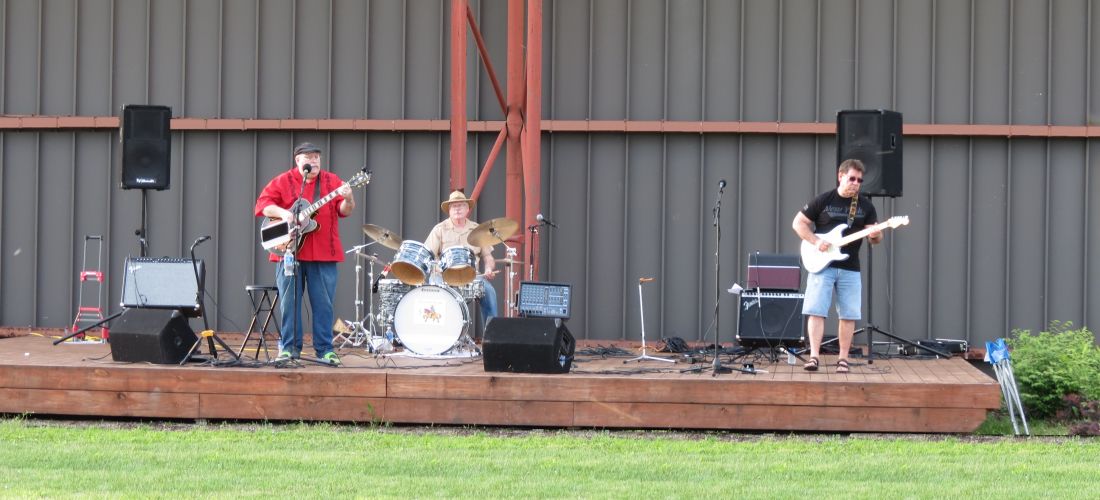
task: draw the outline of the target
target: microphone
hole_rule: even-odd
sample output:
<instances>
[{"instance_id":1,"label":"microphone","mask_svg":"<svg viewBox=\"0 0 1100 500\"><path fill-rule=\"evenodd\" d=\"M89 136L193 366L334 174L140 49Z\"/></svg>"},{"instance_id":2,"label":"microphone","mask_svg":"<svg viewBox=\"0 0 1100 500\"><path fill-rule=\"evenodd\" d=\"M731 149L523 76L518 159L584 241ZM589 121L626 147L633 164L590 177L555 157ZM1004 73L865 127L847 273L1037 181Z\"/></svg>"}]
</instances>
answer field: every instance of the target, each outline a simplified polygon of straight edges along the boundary
<instances>
[{"instance_id":1,"label":"microphone","mask_svg":"<svg viewBox=\"0 0 1100 500\"><path fill-rule=\"evenodd\" d=\"M718 185L719 187L719 192L721 192L726 187L727 183L725 179L721 179L723 180L720 180Z\"/></svg>"},{"instance_id":2,"label":"microphone","mask_svg":"<svg viewBox=\"0 0 1100 500\"><path fill-rule=\"evenodd\" d=\"M200 244L210 239L212 237L209 235L204 235L199 237L198 237L193 243L190 248L192 253L193 253L194 249Z\"/></svg>"},{"instance_id":3,"label":"microphone","mask_svg":"<svg viewBox=\"0 0 1100 500\"><path fill-rule=\"evenodd\" d=\"M552 227L557 227L557 225L550 220L543 216L544 215L540 213L536 215L536 220L540 222L540 223L544 223Z\"/></svg>"},{"instance_id":4,"label":"microphone","mask_svg":"<svg viewBox=\"0 0 1100 500\"><path fill-rule=\"evenodd\" d=\"M375 280L372 285L372 293L378 293L379 284L382 279L386 278L391 267L390 264L386 264L381 272Z\"/></svg>"},{"instance_id":5,"label":"microphone","mask_svg":"<svg viewBox=\"0 0 1100 500\"><path fill-rule=\"evenodd\" d=\"M314 167L313 165L306 163L302 168L304 173L307 174L311 172Z\"/></svg>"}]
</instances>

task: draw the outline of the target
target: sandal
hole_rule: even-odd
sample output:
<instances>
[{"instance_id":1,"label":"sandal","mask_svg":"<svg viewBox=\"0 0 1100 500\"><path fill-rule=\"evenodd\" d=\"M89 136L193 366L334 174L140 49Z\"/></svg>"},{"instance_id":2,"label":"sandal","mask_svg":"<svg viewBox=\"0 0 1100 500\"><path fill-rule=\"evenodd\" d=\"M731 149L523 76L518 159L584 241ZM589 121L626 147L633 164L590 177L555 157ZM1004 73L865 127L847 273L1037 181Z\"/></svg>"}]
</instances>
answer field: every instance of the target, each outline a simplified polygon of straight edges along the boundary
<instances>
[{"instance_id":1,"label":"sandal","mask_svg":"<svg viewBox=\"0 0 1100 500\"><path fill-rule=\"evenodd\" d=\"M817 371L820 365L819 359L815 357L811 357L809 361L804 364L804 370L809 371Z\"/></svg>"},{"instance_id":2,"label":"sandal","mask_svg":"<svg viewBox=\"0 0 1100 500\"><path fill-rule=\"evenodd\" d=\"M850 365L848 361L844 359L842 359L837 362L837 366L836 373L843 374L850 372Z\"/></svg>"}]
</instances>

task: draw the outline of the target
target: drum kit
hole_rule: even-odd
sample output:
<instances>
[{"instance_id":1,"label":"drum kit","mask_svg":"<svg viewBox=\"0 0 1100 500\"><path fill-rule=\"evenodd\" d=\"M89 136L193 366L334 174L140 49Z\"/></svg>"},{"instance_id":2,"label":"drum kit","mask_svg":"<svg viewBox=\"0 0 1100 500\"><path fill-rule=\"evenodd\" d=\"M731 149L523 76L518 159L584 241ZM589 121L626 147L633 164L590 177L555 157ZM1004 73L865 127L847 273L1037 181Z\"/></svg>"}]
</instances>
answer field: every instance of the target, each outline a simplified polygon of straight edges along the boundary
<instances>
[{"instance_id":1,"label":"drum kit","mask_svg":"<svg viewBox=\"0 0 1100 500\"><path fill-rule=\"evenodd\" d=\"M476 282L476 255L463 245L443 249L438 260L422 242L401 239L398 234L383 227L369 224L363 226L363 232L372 241L352 248L345 253L355 253L356 288L355 307L356 321L337 320L335 330L344 340L342 347L350 344L357 347L366 344L369 351L377 353L392 353L394 341L399 341L409 354L421 356L464 357L480 354L468 332L472 322L468 303L482 298L484 292L481 284ZM519 229L518 223L508 218L498 218L478 225L468 236L469 244L480 247L502 243ZM365 250L374 243L396 251L393 261L388 263ZM364 262L368 263L367 284L372 284L378 276L377 287L367 286L369 310L365 312L361 292L364 288L362 280ZM508 258L496 260L508 266L508 277L512 278L515 250L508 247ZM375 264L384 266L382 275L375 275ZM373 297L375 292L379 296L377 313Z\"/></svg>"}]
</instances>

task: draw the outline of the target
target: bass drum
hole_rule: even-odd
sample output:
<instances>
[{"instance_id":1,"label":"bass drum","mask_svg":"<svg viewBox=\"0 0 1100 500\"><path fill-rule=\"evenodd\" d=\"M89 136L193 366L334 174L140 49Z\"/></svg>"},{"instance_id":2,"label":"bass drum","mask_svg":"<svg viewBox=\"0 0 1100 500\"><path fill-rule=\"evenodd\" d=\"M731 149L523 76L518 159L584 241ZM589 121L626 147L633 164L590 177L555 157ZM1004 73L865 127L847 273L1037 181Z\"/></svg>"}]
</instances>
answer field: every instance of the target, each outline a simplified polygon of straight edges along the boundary
<instances>
[{"instance_id":1,"label":"bass drum","mask_svg":"<svg viewBox=\"0 0 1100 500\"><path fill-rule=\"evenodd\" d=\"M448 286L424 285L409 291L401 300L396 309L395 316L395 331L402 344L411 352L421 355L439 355L451 350L465 333L469 325L469 311L462 297Z\"/></svg>"}]
</instances>

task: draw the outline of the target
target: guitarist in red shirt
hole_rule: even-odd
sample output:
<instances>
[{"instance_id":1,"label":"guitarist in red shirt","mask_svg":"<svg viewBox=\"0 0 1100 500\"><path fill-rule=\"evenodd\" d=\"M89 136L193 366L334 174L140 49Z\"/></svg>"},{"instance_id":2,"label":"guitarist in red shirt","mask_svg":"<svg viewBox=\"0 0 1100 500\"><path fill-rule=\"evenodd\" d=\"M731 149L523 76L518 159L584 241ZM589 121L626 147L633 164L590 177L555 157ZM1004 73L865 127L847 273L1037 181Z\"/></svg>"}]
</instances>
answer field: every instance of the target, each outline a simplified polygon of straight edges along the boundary
<instances>
[{"instance_id":1,"label":"guitarist in red shirt","mask_svg":"<svg viewBox=\"0 0 1100 500\"><path fill-rule=\"evenodd\" d=\"M861 319L862 284L858 255L863 239L857 239L841 247L835 261L823 256L828 263L824 268L808 274L802 313L807 316L807 332L810 343L810 360L803 366L806 371L816 371L820 365L820 347L824 336L825 320L835 292L839 321L838 332L839 354L836 373L848 373L850 369L848 358L857 319ZM817 255L803 255L804 264L811 272L816 266L810 265L808 258L836 249L822 236L842 224L849 226L842 231L845 235L857 232L877 222L877 213L869 197L859 195L865 169L861 161L849 158L840 164L837 175L838 183L837 188L818 195L795 215L792 226L808 251ZM883 237L881 230L873 230L866 237L872 245L881 242Z\"/></svg>"},{"instance_id":2,"label":"guitarist in red shirt","mask_svg":"<svg viewBox=\"0 0 1100 500\"><path fill-rule=\"evenodd\" d=\"M355 205L351 187L343 183L335 173L322 169L322 150L313 144L307 142L299 145L293 150L293 166L270 181L260 193L254 208L255 215L284 220L293 224L295 206L300 213L313 202L335 191L335 197L315 211L311 220L305 213L299 217L301 225L288 245L286 252L294 256L289 262L275 252L271 253L268 260L278 263L275 267L275 277L279 292L279 304L281 319L280 360L298 359L303 348L303 336L301 306L303 289L309 295L312 312L313 346L319 360L334 365L342 364L333 349L334 300L337 282L337 263L344 260L338 225L338 218L347 217L353 212ZM292 290L296 282L298 290Z\"/></svg>"}]
</instances>

